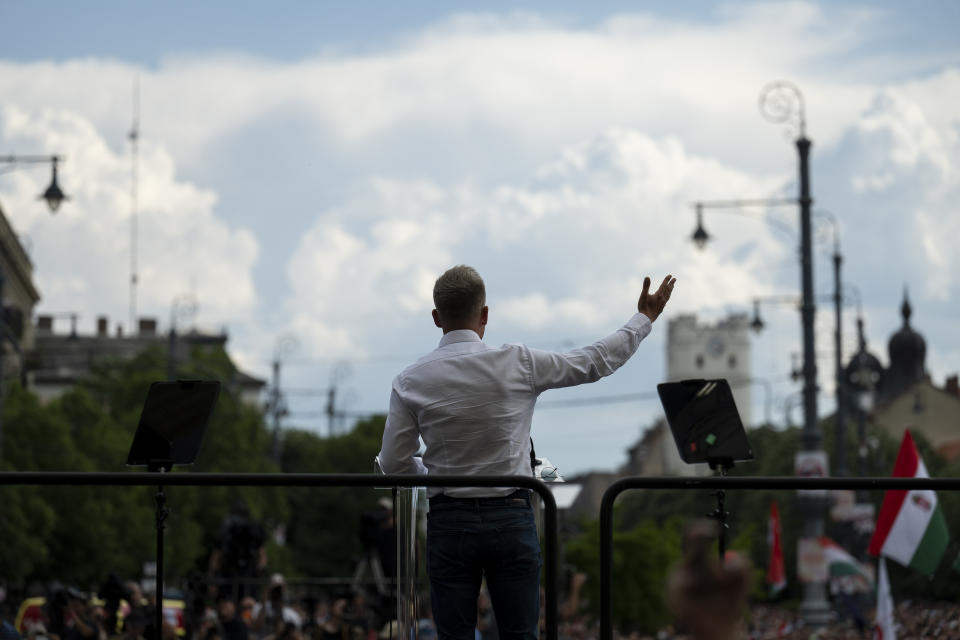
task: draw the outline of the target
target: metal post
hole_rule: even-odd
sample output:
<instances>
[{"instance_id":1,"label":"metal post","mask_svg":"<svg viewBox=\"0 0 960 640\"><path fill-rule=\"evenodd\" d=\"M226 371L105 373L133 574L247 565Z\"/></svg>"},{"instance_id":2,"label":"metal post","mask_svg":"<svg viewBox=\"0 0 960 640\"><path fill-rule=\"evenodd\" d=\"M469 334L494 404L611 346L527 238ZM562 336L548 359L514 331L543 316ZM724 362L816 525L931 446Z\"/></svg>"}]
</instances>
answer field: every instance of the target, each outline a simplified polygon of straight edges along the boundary
<instances>
[{"instance_id":1,"label":"metal post","mask_svg":"<svg viewBox=\"0 0 960 640\"><path fill-rule=\"evenodd\" d=\"M162 632L163 614L164 546L164 532L166 520L169 512L166 506L166 498L161 484L155 496L156 510L155 516L156 532L156 556L155 589L156 606L154 623L155 627L154 640L161 640L163 636ZM158 472L163 473L162 467Z\"/></svg>"},{"instance_id":2,"label":"metal post","mask_svg":"<svg viewBox=\"0 0 960 640\"><path fill-rule=\"evenodd\" d=\"M172 323L169 332L168 343L167 376L168 380L173 381L176 377L175 357L176 343L176 331Z\"/></svg>"},{"instance_id":3,"label":"metal post","mask_svg":"<svg viewBox=\"0 0 960 640\"><path fill-rule=\"evenodd\" d=\"M800 192L799 196L801 235L801 268L803 360L802 364L804 421L801 437L804 452L821 451L822 433L818 422L817 401L817 371L815 353L815 334L814 330L815 310L813 283L811 216L812 198L810 194L809 155L811 143L802 132L796 141L799 163ZM823 626L831 620L831 612L826 597L826 585L822 583L805 583L804 596L800 609L804 620L812 626ZM799 505L803 520L802 535L806 538L818 538L824 534L824 499L807 495L799 496Z\"/></svg>"},{"instance_id":4,"label":"metal post","mask_svg":"<svg viewBox=\"0 0 960 640\"><path fill-rule=\"evenodd\" d=\"M334 434L335 403L336 401L336 381L332 379L330 388L328 390L328 396L326 410L328 421L328 434L331 438Z\"/></svg>"},{"instance_id":5,"label":"metal post","mask_svg":"<svg viewBox=\"0 0 960 640\"><path fill-rule=\"evenodd\" d=\"M836 382L835 444L835 454L834 475L843 476L847 475L846 464L846 393L842 355L842 288L841 271L842 257L839 251L839 246L835 244L835 249L833 257L835 288L834 302L835 306L835 348Z\"/></svg>"},{"instance_id":6,"label":"metal post","mask_svg":"<svg viewBox=\"0 0 960 640\"><path fill-rule=\"evenodd\" d=\"M274 461L279 464L280 460L280 417L281 413L280 384L280 360L278 356L273 362L273 376L270 405L272 416L272 457Z\"/></svg>"},{"instance_id":7,"label":"metal post","mask_svg":"<svg viewBox=\"0 0 960 640\"><path fill-rule=\"evenodd\" d=\"M600 569L600 605L601 609L600 624L600 640L611 640L613 636L613 604L612 600L613 590L613 552L612 548L613 534L613 510L614 502L619 492L619 483L614 482L602 495L599 521L600 525L600 547L599 551Z\"/></svg>"},{"instance_id":8,"label":"metal post","mask_svg":"<svg viewBox=\"0 0 960 640\"><path fill-rule=\"evenodd\" d=\"M815 352L815 304L813 286L813 275L811 213L812 199L810 193L809 168L808 161L811 141L802 135L796 142L799 157L801 248L801 286L802 298L801 309L803 352L802 372L803 376L803 397L805 418L802 439L805 450L814 451L820 448L822 441L822 434L817 421L817 372Z\"/></svg>"},{"instance_id":9,"label":"metal post","mask_svg":"<svg viewBox=\"0 0 960 640\"><path fill-rule=\"evenodd\" d=\"M867 446L866 435L865 410L861 407L857 407L857 414L858 446L858 473L860 477L867 477ZM857 498L857 502L866 502L869 498L869 493L866 491L859 491Z\"/></svg>"}]
</instances>

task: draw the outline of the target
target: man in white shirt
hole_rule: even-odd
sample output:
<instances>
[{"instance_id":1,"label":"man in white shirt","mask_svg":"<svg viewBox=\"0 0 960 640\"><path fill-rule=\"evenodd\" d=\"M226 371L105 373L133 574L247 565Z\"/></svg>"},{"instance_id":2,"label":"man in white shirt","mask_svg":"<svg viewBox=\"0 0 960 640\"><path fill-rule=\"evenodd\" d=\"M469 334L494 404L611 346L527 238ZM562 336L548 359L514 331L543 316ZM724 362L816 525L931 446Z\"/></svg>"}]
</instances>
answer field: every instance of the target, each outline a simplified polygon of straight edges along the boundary
<instances>
[{"instance_id":1,"label":"man in white shirt","mask_svg":"<svg viewBox=\"0 0 960 640\"><path fill-rule=\"evenodd\" d=\"M484 282L473 268L462 265L447 270L435 283L433 321L444 332L439 347L399 374L393 381L390 406L379 457L385 474L430 473L438 475L530 475L530 432L532 415L538 394L548 389L580 385L611 374L631 357L670 297L676 279L668 275L655 293L649 293L650 279L645 277L636 312L621 329L591 345L565 353L547 352L516 344L493 348L481 342L488 319ZM501 639L538 639L540 550L528 491L508 488L449 488L431 488L427 541L427 569L431 586L431 601L440 640L473 640L477 619L477 601L482 577L486 579ZM422 459L417 456L422 438L425 448Z\"/></svg>"}]
</instances>

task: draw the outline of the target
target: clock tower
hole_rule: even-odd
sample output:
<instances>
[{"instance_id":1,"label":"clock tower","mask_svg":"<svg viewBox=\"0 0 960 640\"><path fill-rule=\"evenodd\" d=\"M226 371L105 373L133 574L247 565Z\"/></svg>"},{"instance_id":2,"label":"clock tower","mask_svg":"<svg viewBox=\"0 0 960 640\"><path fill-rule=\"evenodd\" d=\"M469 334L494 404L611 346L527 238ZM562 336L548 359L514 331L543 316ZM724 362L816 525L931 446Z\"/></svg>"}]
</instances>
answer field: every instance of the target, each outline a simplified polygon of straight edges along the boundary
<instances>
[{"instance_id":1,"label":"clock tower","mask_svg":"<svg viewBox=\"0 0 960 640\"><path fill-rule=\"evenodd\" d=\"M695 315L685 314L672 317L668 326L667 349L667 381L703 378L724 378L728 380L741 418L746 428L753 427L752 412L749 321L746 314L732 314L714 324L700 324Z\"/></svg>"}]
</instances>

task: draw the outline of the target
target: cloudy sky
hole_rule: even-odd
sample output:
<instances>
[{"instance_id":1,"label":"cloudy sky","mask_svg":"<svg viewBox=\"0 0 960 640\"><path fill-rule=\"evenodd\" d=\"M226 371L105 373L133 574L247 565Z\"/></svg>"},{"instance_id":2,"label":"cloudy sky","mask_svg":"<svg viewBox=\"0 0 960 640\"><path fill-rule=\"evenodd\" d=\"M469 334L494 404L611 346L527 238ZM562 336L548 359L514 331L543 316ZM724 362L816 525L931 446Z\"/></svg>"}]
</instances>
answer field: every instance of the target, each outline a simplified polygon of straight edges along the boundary
<instances>
[{"instance_id":1,"label":"cloudy sky","mask_svg":"<svg viewBox=\"0 0 960 640\"><path fill-rule=\"evenodd\" d=\"M93 332L96 316L130 330L131 150L134 86L140 84L137 315L157 317L165 331L175 309L199 302L176 322L230 333L230 352L248 371L267 379L277 353L291 413L285 424L327 431L322 415L327 385L337 382L339 409L358 414L385 410L392 376L437 341L430 317L432 280L449 265L474 264L487 279L491 343L520 342L557 350L586 343L618 327L633 311L643 275L679 280L667 314L632 361L610 380L573 390L549 392L533 422L537 448L565 472L613 468L660 411L655 400L550 407L550 403L652 392L665 373L665 319L694 312L703 320L747 310L754 296L795 294L799 286L795 208L759 211L756 216L707 211L705 222L715 241L699 253L688 240L695 222L690 203L706 199L793 197L796 194L796 127L764 120L757 101L765 84L788 79L803 92L817 217L816 292L831 294L832 214L840 235L849 305L844 317L847 352L855 347L856 293L860 296L870 347L885 363L887 338L901 325L898 308L906 285L914 308L913 324L927 336L929 371L937 383L960 369L960 4L822 2L4 3L0 6L0 153L65 155L60 183L72 198L52 217L36 196L50 179L46 168L24 168L0 174L0 204L29 249L42 299L38 313L80 312L80 331ZM754 339L753 376L767 382L774 421L781 424L800 387L789 380L792 354L800 351L799 314L789 305L763 307L769 329ZM832 312L824 299L817 310L821 413L832 411ZM755 390L755 416L763 416L764 382Z\"/></svg>"}]
</instances>

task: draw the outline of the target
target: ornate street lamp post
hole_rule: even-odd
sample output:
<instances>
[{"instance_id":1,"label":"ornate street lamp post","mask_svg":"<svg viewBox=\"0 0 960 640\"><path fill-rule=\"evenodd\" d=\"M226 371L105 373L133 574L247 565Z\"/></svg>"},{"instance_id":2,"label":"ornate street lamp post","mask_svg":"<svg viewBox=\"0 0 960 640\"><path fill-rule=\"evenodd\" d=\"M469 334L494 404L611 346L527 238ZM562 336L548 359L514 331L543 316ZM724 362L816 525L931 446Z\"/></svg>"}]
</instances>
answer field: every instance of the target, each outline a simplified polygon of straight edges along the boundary
<instances>
[{"instance_id":1,"label":"ornate street lamp post","mask_svg":"<svg viewBox=\"0 0 960 640\"><path fill-rule=\"evenodd\" d=\"M759 102L761 113L769 120L779 123L795 120L798 126L798 136L795 142L798 154L799 186L801 284L801 313L803 356L802 364L804 423L801 434L803 450L797 454L796 472L827 475L826 455L822 450L822 432L818 423L817 400L817 372L815 354L813 271L811 221L812 202L809 171L809 155L811 142L805 135L805 110L803 96L797 87L790 83L781 81L768 84L761 92ZM824 626L830 619L830 608L826 600L826 582L811 581L805 583L801 614L806 622L814 626ZM802 537L808 540L819 538L824 532L825 497L818 494L805 493L798 496L803 525Z\"/></svg>"},{"instance_id":2,"label":"ornate street lamp post","mask_svg":"<svg viewBox=\"0 0 960 640\"><path fill-rule=\"evenodd\" d=\"M803 96L797 87L790 83L781 81L768 84L761 92L759 103L761 112L767 119L777 123L796 122L798 134L795 144L798 153L799 193L796 199L766 200L738 200L694 203L697 214L697 227L692 237L697 246L701 247L710 239L702 224L702 210L707 207L732 208L753 205L768 206L785 204L799 205L801 282L800 305L803 349L801 372L803 382L802 397L804 413L804 422L801 435L802 449L797 455L795 470L800 475L828 476L827 454L822 451L822 432L818 422L817 399L817 369L815 355L815 334L814 330L815 304L813 284L812 233L811 223L813 199L811 195L809 169L809 155L811 144L805 133L805 112ZM817 540L824 532L825 495L815 492L803 492L798 497L803 525L804 548L816 549ZM804 597L801 607L801 613L806 623L812 626L821 626L830 621L831 613L826 597L826 583L815 579L804 583ZM838 283L836 295L839 299L839 252L836 251L834 266ZM752 327L762 329L762 322L756 312ZM804 554L798 553L798 565L806 562L800 559Z\"/></svg>"}]
</instances>

